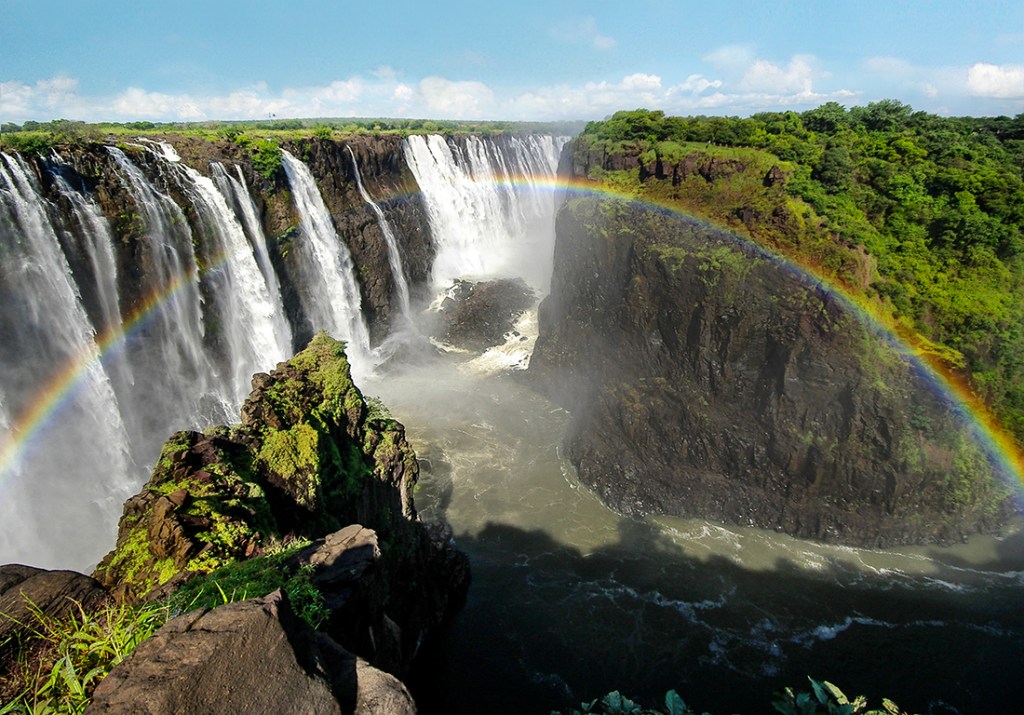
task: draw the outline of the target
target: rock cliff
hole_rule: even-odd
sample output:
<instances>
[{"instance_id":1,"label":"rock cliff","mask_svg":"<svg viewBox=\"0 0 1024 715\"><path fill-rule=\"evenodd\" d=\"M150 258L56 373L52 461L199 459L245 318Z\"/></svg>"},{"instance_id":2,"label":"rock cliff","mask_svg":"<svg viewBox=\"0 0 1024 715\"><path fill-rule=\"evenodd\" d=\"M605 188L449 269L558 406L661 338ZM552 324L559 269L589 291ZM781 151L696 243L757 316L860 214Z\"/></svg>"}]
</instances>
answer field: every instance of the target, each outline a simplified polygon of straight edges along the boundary
<instances>
[{"instance_id":1,"label":"rock cliff","mask_svg":"<svg viewBox=\"0 0 1024 715\"><path fill-rule=\"evenodd\" d=\"M566 449L582 480L613 507L627 514L666 513L783 530L796 536L865 545L947 541L968 532L995 528L1006 511L1005 495L985 455L958 420L956 407L939 396L924 376L827 289L722 230L650 206L598 199L571 199L558 214L553 286L540 311L540 335L529 371L536 380L574 412Z\"/></svg>"},{"instance_id":2,"label":"rock cliff","mask_svg":"<svg viewBox=\"0 0 1024 715\"><path fill-rule=\"evenodd\" d=\"M363 627L356 632L340 618L335 636L356 653L399 673L408 667L422 640L459 606L468 586L468 560L451 546L443 527L428 528L418 520L411 497L419 468L401 424L390 418L379 405L369 406L351 379L342 344L320 333L306 349L268 374L256 374L238 426L212 428L204 433L180 431L167 442L150 479L140 493L126 501L115 548L103 560L93 575L117 598L131 600L164 595L192 575L213 572L232 563L264 554L296 538L318 539L346 527L361 535L354 546L341 530L341 548L315 559L314 575L328 585L337 580L346 595L330 608L341 608L353 591ZM344 578L320 567L347 550L348 558L371 551L372 578L360 578L365 568ZM299 564L281 566L294 573ZM308 564L320 545L305 557Z\"/></svg>"}]
</instances>

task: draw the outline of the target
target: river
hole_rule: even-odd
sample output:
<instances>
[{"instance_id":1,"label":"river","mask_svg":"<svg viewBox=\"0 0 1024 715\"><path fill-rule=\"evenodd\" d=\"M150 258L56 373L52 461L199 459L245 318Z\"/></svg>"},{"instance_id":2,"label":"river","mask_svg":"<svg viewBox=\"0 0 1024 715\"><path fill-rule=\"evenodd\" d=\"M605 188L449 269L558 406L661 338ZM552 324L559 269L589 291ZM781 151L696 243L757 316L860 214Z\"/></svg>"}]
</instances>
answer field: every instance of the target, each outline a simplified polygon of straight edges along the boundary
<instances>
[{"instance_id":1,"label":"river","mask_svg":"<svg viewBox=\"0 0 1024 715\"><path fill-rule=\"evenodd\" d=\"M365 392L380 396L407 428L423 470L415 500L423 520L447 519L472 562L473 582L466 605L444 638L434 645L411 684L424 713L543 713L576 705L615 689L654 705L674 687L693 708L715 712L768 712L772 694L786 685L808 689L806 676L833 681L849 695L864 693L876 707L886 695L909 711L941 713L1016 712L1024 687L1017 673L1024 656L1024 610L1018 605L1024 588L1024 538L978 537L958 546L867 550L802 541L772 532L663 517L634 520L615 515L576 481L573 468L559 453L569 415L530 389L519 375L482 370L463 356L451 355L413 365L394 365L366 385Z\"/></svg>"}]
</instances>

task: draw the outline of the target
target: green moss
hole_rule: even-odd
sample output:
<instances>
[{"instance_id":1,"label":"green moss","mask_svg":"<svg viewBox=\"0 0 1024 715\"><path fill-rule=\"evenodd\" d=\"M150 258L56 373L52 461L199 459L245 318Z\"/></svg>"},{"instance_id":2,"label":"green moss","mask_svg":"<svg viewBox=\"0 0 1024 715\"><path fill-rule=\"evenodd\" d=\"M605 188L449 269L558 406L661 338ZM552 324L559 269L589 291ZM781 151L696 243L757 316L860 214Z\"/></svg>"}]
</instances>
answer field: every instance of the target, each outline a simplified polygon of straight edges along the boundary
<instances>
[{"instance_id":1,"label":"green moss","mask_svg":"<svg viewBox=\"0 0 1024 715\"><path fill-rule=\"evenodd\" d=\"M321 434L307 423L299 423L286 430L268 430L265 434L258 455L258 460L270 470L285 480L290 486L290 492L299 504L313 511L317 504L317 478L321 470Z\"/></svg>"},{"instance_id":2,"label":"green moss","mask_svg":"<svg viewBox=\"0 0 1024 715\"><path fill-rule=\"evenodd\" d=\"M141 592L146 592L156 585L156 579L151 573L151 568L154 558L150 544L149 534L145 527L138 527L130 530L126 539L120 542L113 556L109 561L105 570L116 571L122 575L120 581L139 585Z\"/></svg>"}]
</instances>

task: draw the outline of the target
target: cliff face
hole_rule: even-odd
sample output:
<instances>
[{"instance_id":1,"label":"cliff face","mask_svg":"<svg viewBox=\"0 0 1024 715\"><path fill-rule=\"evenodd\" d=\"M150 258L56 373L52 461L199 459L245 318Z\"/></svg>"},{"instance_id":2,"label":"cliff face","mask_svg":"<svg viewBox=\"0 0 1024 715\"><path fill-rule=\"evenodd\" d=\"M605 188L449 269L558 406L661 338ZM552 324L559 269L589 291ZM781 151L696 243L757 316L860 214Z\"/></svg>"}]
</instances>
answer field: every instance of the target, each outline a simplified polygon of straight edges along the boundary
<instances>
[{"instance_id":1,"label":"cliff face","mask_svg":"<svg viewBox=\"0 0 1024 715\"><path fill-rule=\"evenodd\" d=\"M361 177L368 194L380 205L397 239L405 273L413 292L427 284L434 255L426 209L402 154L402 137L389 135L366 135L340 141L312 138L287 141L283 147L309 166L338 233L352 253L364 311L374 341L385 337L399 309L385 240L376 215L358 191L350 148L358 163ZM285 309L295 334L295 350L312 339L313 330L303 311L296 288L304 282L290 244L297 234L299 218L285 173L281 168L268 177L256 169L250 149L229 140L170 135L161 138L172 145L186 165L209 177L211 162L221 162L232 176L238 166L257 208L270 255L279 276ZM82 186L95 196L117 239L116 259L121 279L122 301L127 305L138 305L147 299L146 277L153 274L152 248L144 239L146 227L141 211L120 177L112 157L100 144L63 149L69 163L63 170L72 186ZM188 199L144 146L128 142L117 147L136 163L156 189L171 196L185 211L194 235L204 235ZM50 173L37 166L36 172L56 204L65 201L53 187ZM78 246L79 262L73 262L72 270L87 275L90 269L83 248ZM87 307L96 303L95 296L84 295ZM208 258L197 245L200 262Z\"/></svg>"},{"instance_id":2,"label":"cliff face","mask_svg":"<svg viewBox=\"0 0 1024 715\"><path fill-rule=\"evenodd\" d=\"M354 137L343 143L330 140L311 139L286 145L286 149L306 162L316 180L339 234L346 241L357 269L357 276L363 296L364 312L375 339L384 338L399 310L385 240L376 216L358 192L349 147L355 156L364 186L371 197L381 206L399 242L406 277L412 286L425 286L428 281L435 250L430 236L427 212L415 181L404 160L401 137L394 135ZM284 236L292 225L275 221L267 235Z\"/></svg>"},{"instance_id":3,"label":"cliff face","mask_svg":"<svg viewBox=\"0 0 1024 715\"><path fill-rule=\"evenodd\" d=\"M966 532L994 528L1007 507L987 460L956 420L952 409L912 367L821 287L737 241L731 235L698 222L637 205L591 199L573 199L558 214L553 289L540 308L540 335L529 371L574 413L566 448L582 479L613 507L627 514L658 512L778 529L797 536L868 545L951 540Z\"/></svg>"}]
</instances>

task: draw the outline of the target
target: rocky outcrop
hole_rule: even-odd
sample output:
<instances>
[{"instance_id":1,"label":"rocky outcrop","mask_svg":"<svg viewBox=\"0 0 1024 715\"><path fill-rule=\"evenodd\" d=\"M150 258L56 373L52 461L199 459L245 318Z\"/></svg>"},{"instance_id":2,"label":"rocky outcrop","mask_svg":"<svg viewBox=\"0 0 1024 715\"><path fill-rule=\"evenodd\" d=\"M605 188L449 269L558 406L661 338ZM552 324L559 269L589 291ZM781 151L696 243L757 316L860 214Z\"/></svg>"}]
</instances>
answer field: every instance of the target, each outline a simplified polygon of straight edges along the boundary
<instances>
[{"instance_id":1,"label":"rocky outcrop","mask_svg":"<svg viewBox=\"0 0 1024 715\"><path fill-rule=\"evenodd\" d=\"M666 180L677 186L689 177L699 177L710 183L744 171L748 168L743 162L733 159L727 159L695 151L681 158L668 159L657 155L653 152L644 152L640 146L626 144L614 150L610 150L603 144L592 144L581 138L569 144L568 153L563 158L562 170L569 170L573 176L587 177L596 169L604 171L637 171L641 181L651 178Z\"/></svg>"},{"instance_id":2,"label":"rocky outcrop","mask_svg":"<svg viewBox=\"0 0 1024 715\"><path fill-rule=\"evenodd\" d=\"M107 591L94 579L76 572L62 570L50 571L17 564L0 565L0 664L18 648L27 649L39 630L38 618L62 620L82 609L87 612L94 611L107 597Z\"/></svg>"},{"instance_id":3,"label":"rocky outcrop","mask_svg":"<svg viewBox=\"0 0 1024 715\"><path fill-rule=\"evenodd\" d=\"M103 559L94 575L118 598L131 600L164 595L192 573L207 573L234 562L263 554L269 547L299 537L317 539L348 526L350 531L313 546L327 551L308 554L328 592L356 588L359 615L348 620L367 626L349 640L340 615L338 630L343 644L399 673L408 667L421 641L460 605L469 582L466 557L454 549L444 527L428 527L418 521L411 496L419 468L402 426L378 408L370 409L352 380L342 344L321 333L305 350L267 374L253 376L253 391L242 407L241 425L177 434L168 441L146 487L126 502L115 549ZM373 566L373 579L338 575L357 562L362 572ZM387 541L387 549L379 547L377 538Z\"/></svg>"},{"instance_id":4,"label":"rocky outcrop","mask_svg":"<svg viewBox=\"0 0 1024 715\"><path fill-rule=\"evenodd\" d=\"M574 412L566 449L584 482L615 508L627 514L668 513L778 529L797 536L866 545L952 540L967 532L996 528L1007 507L986 455L958 421L955 407L943 400L916 369L829 290L726 233L688 218L621 202L574 199L558 213L553 289L540 310L540 337L529 369L534 378Z\"/></svg>"},{"instance_id":5,"label":"rocky outcrop","mask_svg":"<svg viewBox=\"0 0 1024 715\"><path fill-rule=\"evenodd\" d=\"M516 322L535 300L533 291L521 278L475 282L457 279L443 301L440 310L442 323L437 336L445 343L463 349L480 352L503 343L509 333L513 333Z\"/></svg>"},{"instance_id":6,"label":"rocky outcrop","mask_svg":"<svg viewBox=\"0 0 1024 715\"><path fill-rule=\"evenodd\" d=\"M402 683L340 647L328 637L315 631L295 616L283 594L279 590L263 598L226 605L212 610L201 609L172 619L139 647L98 685L87 713L195 714L216 712L261 713L317 713L403 715L417 712L411 697Z\"/></svg>"}]
</instances>

